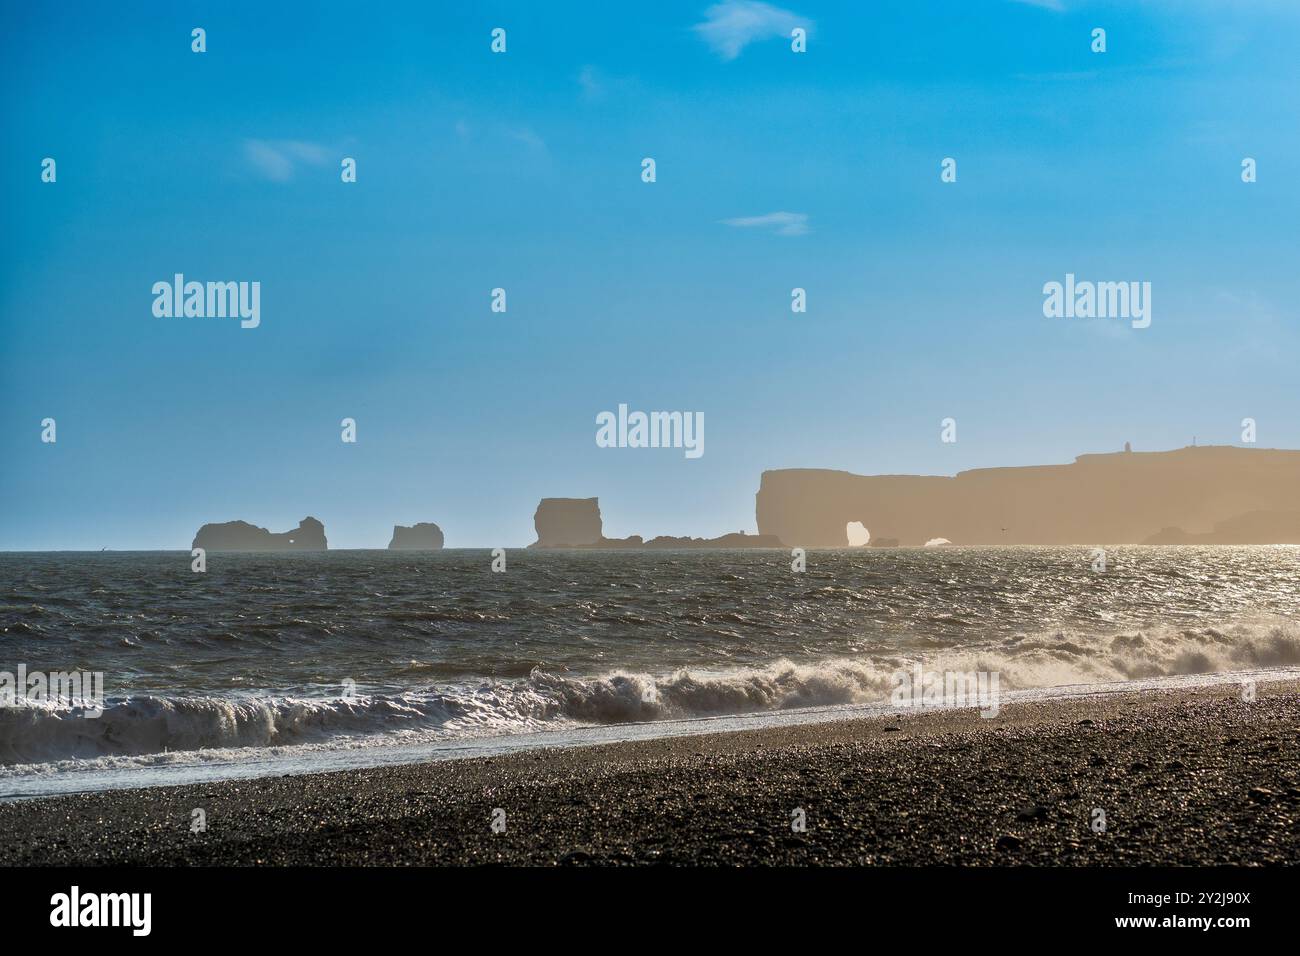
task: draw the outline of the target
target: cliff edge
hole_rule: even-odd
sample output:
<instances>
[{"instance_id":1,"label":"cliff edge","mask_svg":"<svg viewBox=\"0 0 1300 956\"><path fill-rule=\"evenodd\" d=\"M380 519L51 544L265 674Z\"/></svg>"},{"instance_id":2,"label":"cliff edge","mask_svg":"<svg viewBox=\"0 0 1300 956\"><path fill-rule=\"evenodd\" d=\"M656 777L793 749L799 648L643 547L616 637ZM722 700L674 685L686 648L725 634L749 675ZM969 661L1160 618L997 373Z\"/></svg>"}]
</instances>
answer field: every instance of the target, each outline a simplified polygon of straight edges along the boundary
<instances>
[{"instance_id":1,"label":"cliff edge","mask_svg":"<svg viewBox=\"0 0 1300 956\"><path fill-rule=\"evenodd\" d=\"M1300 543L1300 523L1285 517L1300 510L1300 451L1205 445L1159 452L1126 452L1080 455L1072 464L980 469L962 472L953 477L892 475L868 476L824 469L786 469L763 472L755 502L759 534L772 534L793 547L846 547L848 522L859 521L868 529L872 542L895 538L900 546L919 546L941 537L959 545L1043 545L1151 543L1187 541L1240 544Z\"/></svg>"}]
</instances>

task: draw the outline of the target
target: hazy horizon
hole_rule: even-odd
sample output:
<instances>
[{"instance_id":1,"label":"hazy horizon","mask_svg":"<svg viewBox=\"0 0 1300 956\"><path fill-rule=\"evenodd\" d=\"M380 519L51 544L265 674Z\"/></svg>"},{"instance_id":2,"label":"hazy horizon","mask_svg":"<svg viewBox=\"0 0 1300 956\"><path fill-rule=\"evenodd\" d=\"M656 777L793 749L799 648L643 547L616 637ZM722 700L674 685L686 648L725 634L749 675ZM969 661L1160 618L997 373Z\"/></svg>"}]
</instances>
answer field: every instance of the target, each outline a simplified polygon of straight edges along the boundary
<instances>
[{"instance_id":1,"label":"hazy horizon","mask_svg":"<svg viewBox=\"0 0 1300 956\"><path fill-rule=\"evenodd\" d=\"M238 519L281 532L309 514L324 521L332 550L384 546L394 524L438 523L451 546L526 546L541 497L599 497L607 535L715 535L755 528L754 497L763 470L826 467L862 474L952 475L972 468L1065 463L1081 454L1239 443L1243 418L1258 422L1258 448L1300 448L1298 243L1300 131L1293 122L1300 9L1283 4L1019 2L846 5L777 3L751 29L726 15L745 4L665 3L650 17L589 4L556 13L494 5L439 10L403 3L382 12L327 2L310 13L179 4L164 11L89 7L0 12L5 133L0 192L11 226L0 241L0 551L186 548L201 524ZM618 407L703 413L705 450L598 447L596 417ZM260 321L155 316L153 286L178 274L202 282L260 282ZM1045 316L1044 284L1066 280L1150 283L1151 323ZM789 24L808 26L807 53L791 53ZM507 53L490 52L493 27L508 30ZM356 158L357 182L340 182L342 158ZM807 312L791 313L791 289L806 289ZM1106 53L1089 50L1093 28L1107 29ZM491 312L492 289L507 289L508 311ZM191 52L192 28L206 29L207 52ZM42 158L57 159L57 182L42 182ZM1241 181L1244 157L1258 161L1258 182ZM342 419L356 419L357 442L340 441ZM57 443L41 442L43 419L57 420ZM656 182L641 181L643 157L656 159ZM946 157L957 159L956 182L939 178ZM940 440L946 418L957 422L957 441Z\"/></svg>"},{"instance_id":2,"label":"hazy horizon","mask_svg":"<svg viewBox=\"0 0 1300 956\"><path fill-rule=\"evenodd\" d=\"M888 507L880 509L874 517L858 513L851 504L841 503L842 511L839 516L845 525L852 525L856 530L850 531L846 528L850 540L842 544L831 545L817 540L815 535L793 535L789 541L798 541L815 549L865 547L867 541L875 542L879 539L892 540L881 528L890 528L898 519L898 515L890 512L899 505L895 502ZM1164 456L1172 452L1185 451L1196 449L1202 450L1235 449L1263 452L1300 452L1296 450L1234 445L1191 445L1176 449L1140 450L1129 448L1107 452L1092 452L1082 453L1073 460L1129 453L1140 455ZM134 551L189 551L190 545L124 548L105 545L98 548L0 548L0 553L37 553L60 552L95 553L101 551L127 552ZM1267 524L1271 524L1281 532L1282 527L1276 524L1276 517L1284 512L1300 520L1300 511L1296 511L1290 507L1291 502L1286 490L1288 477L1280 473L1269 478L1267 482L1275 486L1273 490L1275 501L1281 508ZM435 550L483 550L501 547L520 549L534 546L533 540L519 543L453 541L445 545L439 544ZM878 476L868 476L856 475L850 472L837 472L831 469L807 468L777 469L777 471L847 474L855 478L894 480L900 478L914 478L927 479L939 477L959 478L964 472L951 476L897 474ZM260 526L262 530L281 535L291 532L300 521L310 519L321 520L319 515L303 515L301 519L287 520L276 525ZM1091 546L1104 537L1108 543L1129 546L1140 546L1146 542L1106 537L1105 531L1098 527L1102 534L1100 539L1094 534L1087 542L1081 539L1065 546ZM379 543L341 546L331 543L327 550L334 551L361 550L390 550L392 546ZM1248 517L1252 512L1258 515L1265 514L1257 506L1241 511L1239 507L1221 512L1224 519ZM1002 541L999 546L1060 547L1060 543L1029 542L1016 539ZM241 518L218 518L203 522L201 528L213 525L245 523L258 528L258 522L249 522ZM1112 516L1125 510L1125 502L1116 500L1102 504L1103 510ZM935 535L933 541L960 546L970 544L976 547L989 547L988 543L973 542L966 540L951 541ZM956 522L967 520L950 515L942 520L939 526L954 531L961 526ZM546 496L539 501L539 509L549 501L580 501L584 499L566 496ZM1028 472L1036 472L1045 467L1069 464L1064 462L1058 463L1039 462L1027 467ZM991 468L973 469L970 471L1015 471L1026 466L995 466ZM540 526L533 529L531 536L537 539L537 544L546 547L556 547L556 545L543 543ZM1231 546L1254 546L1248 542L1237 540L1222 542L1206 540L1201 544L1227 543ZM705 532L689 532L678 537L708 538L720 536ZM971 517L984 509L974 501L965 509ZM647 541L661 534L650 528L638 534ZM763 534L763 528L759 528L756 533L752 526L732 530L745 534ZM1174 482L1166 482L1161 497L1168 497L1175 489ZM413 546L409 544L397 550L418 551L431 550L423 546ZM608 531L610 515L600 508L600 515ZM873 534L858 517L865 518L878 529ZM860 543L852 542L852 536L866 534L868 539ZM762 497L760 489L755 496L756 511L762 511L758 499ZM397 522L385 535L391 538L401 523ZM1256 497L1256 506L1265 502L1258 497L1260 489L1255 488L1253 493ZM1079 491L1072 492L1076 497L1076 508L1083 506L1083 501L1077 498ZM330 534L328 521L324 521L324 532L327 538ZM819 490L810 496L814 499L820 499L823 493ZM437 526L440 533L446 533L439 522L428 522ZM1199 524L1217 524L1217 522L1206 522L1202 515ZM215 550L244 550L238 547L230 548L218 548ZM921 546L915 542L901 545L905 547ZM934 506L932 502L923 506L923 510ZM787 547L790 543L783 540L780 547ZM1093 479L1084 477L1082 481L1086 484ZM1199 496L1204 500L1204 492L1198 492ZM1199 510L1204 504L1198 504L1194 507ZM1139 511L1147 506L1138 504ZM616 541L610 541L616 547L620 546ZM1015 492L1013 497L1018 496L1024 492ZM607 540L616 537L606 534ZM1184 477L1193 477L1184 471ZM404 530L410 531L411 527L407 525ZM594 499L599 500L599 496L589 496ZM1108 527L1109 531L1113 532L1115 527ZM278 547L267 550L283 550ZM755 547L770 547L756 544ZM901 546L893 543L890 547ZM1269 542L1256 541L1255 544ZM418 525L424 522L411 522ZM1011 529L1003 528L1004 533ZM1165 545L1172 542L1159 542ZM726 544L717 547L727 548ZM721 532L720 535L733 532ZM1193 540L1186 543L1198 543ZM1094 507L1097 502L1090 502Z\"/></svg>"}]
</instances>

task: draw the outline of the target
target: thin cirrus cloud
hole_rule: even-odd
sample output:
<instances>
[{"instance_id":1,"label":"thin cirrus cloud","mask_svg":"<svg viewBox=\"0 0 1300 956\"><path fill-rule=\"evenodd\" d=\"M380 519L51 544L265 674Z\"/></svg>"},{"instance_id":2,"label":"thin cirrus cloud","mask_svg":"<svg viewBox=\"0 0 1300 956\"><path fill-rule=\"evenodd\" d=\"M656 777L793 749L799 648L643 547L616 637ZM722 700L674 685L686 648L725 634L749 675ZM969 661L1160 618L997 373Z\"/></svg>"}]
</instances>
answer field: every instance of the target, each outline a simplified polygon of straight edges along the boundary
<instances>
[{"instance_id":1,"label":"thin cirrus cloud","mask_svg":"<svg viewBox=\"0 0 1300 956\"><path fill-rule=\"evenodd\" d=\"M457 137L464 144L480 144L494 146L507 143L521 145L527 149L540 154L548 154L548 147L546 141L533 127L525 125L521 126L502 123L477 124L458 118L453 127Z\"/></svg>"},{"instance_id":2,"label":"thin cirrus cloud","mask_svg":"<svg viewBox=\"0 0 1300 956\"><path fill-rule=\"evenodd\" d=\"M602 99L606 94L608 85L602 73L595 66L585 65L579 72L577 80L584 97L590 100Z\"/></svg>"},{"instance_id":3,"label":"thin cirrus cloud","mask_svg":"<svg viewBox=\"0 0 1300 956\"><path fill-rule=\"evenodd\" d=\"M702 22L695 25L693 29L723 60L735 60L751 42L776 37L789 37L792 29L799 25L810 30L812 24L794 13L757 0L725 0L707 8Z\"/></svg>"},{"instance_id":4,"label":"thin cirrus cloud","mask_svg":"<svg viewBox=\"0 0 1300 956\"><path fill-rule=\"evenodd\" d=\"M256 172L265 178L275 182L286 182L291 181L300 165L321 166L329 162L330 152L325 146L307 141L249 139L244 142L245 157Z\"/></svg>"},{"instance_id":5,"label":"thin cirrus cloud","mask_svg":"<svg viewBox=\"0 0 1300 956\"><path fill-rule=\"evenodd\" d=\"M610 74L593 65L583 65L576 78L583 99L592 102L604 101L610 97L629 93L635 88L636 82L635 77Z\"/></svg>"},{"instance_id":6,"label":"thin cirrus cloud","mask_svg":"<svg viewBox=\"0 0 1300 956\"><path fill-rule=\"evenodd\" d=\"M726 225L738 228L760 229L784 236L802 236L809 232L808 215L803 213L779 211L756 216L730 218L721 221Z\"/></svg>"},{"instance_id":7,"label":"thin cirrus cloud","mask_svg":"<svg viewBox=\"0 0 1300 956\"><path fill-rule=\"evenodd\" d=\"M1063 12L1065 8L1062 0L1013 0L1013 2L1059 12Z\"/></svg>"}]
</instances>

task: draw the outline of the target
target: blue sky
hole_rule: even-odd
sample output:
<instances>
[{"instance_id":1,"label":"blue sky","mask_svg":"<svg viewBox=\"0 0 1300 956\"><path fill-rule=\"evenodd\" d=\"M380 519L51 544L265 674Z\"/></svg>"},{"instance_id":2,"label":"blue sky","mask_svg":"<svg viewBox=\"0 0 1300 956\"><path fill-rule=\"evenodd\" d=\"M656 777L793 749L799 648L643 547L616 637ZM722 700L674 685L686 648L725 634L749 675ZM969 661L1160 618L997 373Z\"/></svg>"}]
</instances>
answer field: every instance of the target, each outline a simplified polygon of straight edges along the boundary
<instances>
[{"instance_id":1,"label":"blue sky","mask_svg":"<svg viewBox=\"0 0 1300 956\"><path fill-rule=\"evenodd\" d=\"M306 14L241 3L7 5L0 17L4 149L0 153L0 549L186 548L200 523L240 518L281 531L315 514L335 547L385 547L394 523L437 521L451 546L515 546L533 541L532 514L541 496L600 496L607 534L716 534L754 527L753 496L764 468L829 466L863 473L951 473L978 466L1064 462L1083 452L1238 442L1242 417L1256 418L1262 447L1300 447L1296 359L1300 351L1300 7L1290 3L895 2L781 4L315 4ZM1044 318L1042 285L1065 277L1152 282L1152 325ZM617 407L704 412L706 454L693 461L677 450L597 448L594 416ZM179 271L191 279L260 281L262 322L153 317L151 285ZM808 52L790 52L789 23L808 27ZM807 288L808 313L790 313L790 289ZM508 313L489 312L491 288L507 288ZM341 157L357 158L358 182L340 183ZM357 444L339 441L344 416L358 420ZM958 182L940 183L942 158L958 160ZM1241 183L1240 161L1257 159L1259 182ZM958 442L940 442L940 420L957 419ZM190 52L192 27L207 29L207 53ZM58 420L57 444L39 441L44 417ZM492 28L507 29L507 53L490 53ZM1107 53L1090 52L1092 28L1107 29ZM40 182L45 156L57 159L57 183ZM656 158L657 183L640 181L644 156Z\"/></svg>"}]
</instances>

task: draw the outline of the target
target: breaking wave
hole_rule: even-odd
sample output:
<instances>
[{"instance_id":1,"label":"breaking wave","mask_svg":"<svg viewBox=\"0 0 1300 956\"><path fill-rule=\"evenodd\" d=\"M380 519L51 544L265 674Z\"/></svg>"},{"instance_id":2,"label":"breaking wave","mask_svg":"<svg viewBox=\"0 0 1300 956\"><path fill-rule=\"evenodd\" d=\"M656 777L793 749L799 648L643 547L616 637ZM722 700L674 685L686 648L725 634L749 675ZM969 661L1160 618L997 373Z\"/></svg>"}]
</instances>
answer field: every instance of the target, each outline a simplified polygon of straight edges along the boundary
<instances>
[{"instance_id":1,"label":"breaking wave","mask_svg":"<svg viewBox=\"0 0 1300 956\"><path fill-rule=\"evenodd\" d=\"M888 702L896 673L920 663L928 670L998 672L1002 688L1017 689L1227 672L1300 664L1300 628L1290 622L1194 629L1163 628L1100 636L1066 632L1015 636L966 647L932 651L924 655L886 654L808 663L777 661L766 667L714 672L684 670L664 676L618 672L585 679L535 670L523 679L435 686L403 692L338 697L260 696L139 696L107 701L101 718L86 719L76 709L34 705L0 708L0 764L11 765L241 748L266 748L345 741L418 741L526 732L557 727L719 716L806 707Z\"/></svg>"}]
</instances>

